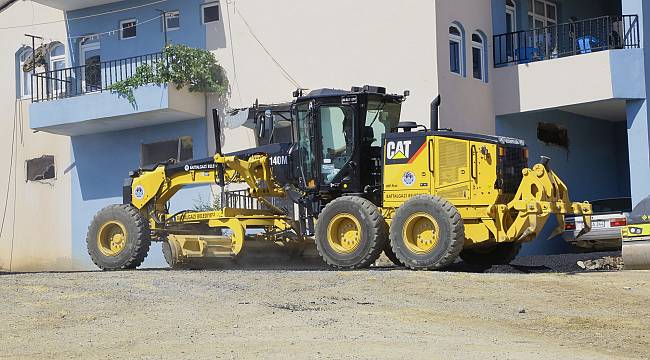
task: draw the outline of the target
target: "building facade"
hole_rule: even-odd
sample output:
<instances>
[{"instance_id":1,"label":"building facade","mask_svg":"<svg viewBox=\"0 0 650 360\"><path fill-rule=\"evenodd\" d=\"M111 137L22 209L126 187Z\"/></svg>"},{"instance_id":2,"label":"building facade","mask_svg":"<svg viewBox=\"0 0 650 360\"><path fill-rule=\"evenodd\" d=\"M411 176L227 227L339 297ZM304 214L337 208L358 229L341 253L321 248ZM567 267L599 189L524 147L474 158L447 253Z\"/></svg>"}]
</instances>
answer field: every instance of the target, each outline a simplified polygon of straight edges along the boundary
<instances>
[{"instance_id":1,"label":"building facade","mask_svg":"<svg viewBox=\"0 0 650 360\"><path fill-rule=\"evenodd\" d=\"M29 116L31 101L30 71L22 71L23 67L33 53L32 40L24 34L45 35L45 40L54 44L44 60L50 67L62 66L67 49L64 16L62 11L34 3L19 1L7 6L0 13L2 24L0 47L0 68L3 74L3 85L0 89L0 142L2 149L0 153L0 269L9 270L68 269L75 267L71 256L70 177L67 170L71 164L69 139L44 132L37 132L30 129ZM36 46L40 45L42 40L36 39Z\"/></svg>"},{"instance_id":2,"label":"building facade","mask_svg":"<svg viewBox=\"0 0 650 360\"><path fill-rule=\"evenodd\" d=\"M528 141L532 162L541 154L552 156L552 166L567 183L575 200L630 196L637 202L650 193L644 185L650 176L650 151L646 96L646 58L644 10L650 10L641 0L507 0L405 1L398 6L386 0L331 1L241 0L236 2L192 0L144 0L122 1L34 0L65 14L65 66L39 70L35 77L29 128L70 142L69 187L70 257L90 266L85 250L85 231L94 214L105 205L121 202L121 184L128 171L163 157L180 159L204 157L214 152L210 110L248 107L258 99L265 103L290 101L293 89L346 88L367 84L384 86L396 94L408 89L412 93L403 108L402 119L429 124L429 103L440 93L442 100L440 127L461 131L518 137ZM227 72L231 84L227 101L165 86L146 85L136 90L137 107L107 89L108 85L129 75L139 63L155 61L166 41L211 50ZM249 126L226 123L224 150L229 151L257 145L253 130ZM210 196L210 188L192 188L175 197L172 209L185 209ZM527 253L546 253L566 250L561 240L547 242L540 240L527 245ZM148 265L162 265L158 250L154 249Z\"/></svg>"}]
</instances>

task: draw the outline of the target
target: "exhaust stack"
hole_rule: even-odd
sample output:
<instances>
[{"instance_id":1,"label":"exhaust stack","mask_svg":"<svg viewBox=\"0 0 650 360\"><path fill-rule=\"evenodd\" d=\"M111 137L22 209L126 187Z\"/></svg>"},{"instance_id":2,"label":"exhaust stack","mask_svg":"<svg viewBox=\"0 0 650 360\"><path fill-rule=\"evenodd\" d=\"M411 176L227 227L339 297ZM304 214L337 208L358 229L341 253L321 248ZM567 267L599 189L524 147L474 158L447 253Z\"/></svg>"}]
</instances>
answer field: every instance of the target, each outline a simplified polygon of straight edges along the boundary
<instances>
[{"instance_id":1,"label":"exhaust stack","mask_svg":"<svg viewBox=\"0 0 650 360\"><path fill-rule=\"evenodd\" d=\"M430 111L431 116L430 121L430 129L434 131L438 131L439 129L439 107L441 104L441 96L439 95L432 101Z\"/></svg>"}]
</instances>

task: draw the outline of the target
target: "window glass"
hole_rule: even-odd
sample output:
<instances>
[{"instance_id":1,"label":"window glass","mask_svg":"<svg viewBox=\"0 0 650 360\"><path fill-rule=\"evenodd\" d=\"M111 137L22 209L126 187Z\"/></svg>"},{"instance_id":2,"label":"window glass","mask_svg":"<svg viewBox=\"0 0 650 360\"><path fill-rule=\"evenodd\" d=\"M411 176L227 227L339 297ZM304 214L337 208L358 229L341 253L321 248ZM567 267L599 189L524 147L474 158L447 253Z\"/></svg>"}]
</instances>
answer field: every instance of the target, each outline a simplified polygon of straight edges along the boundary
<instances>
[{"instance_id":1,"label":"window glass","mask_svg":"<svg viewBox=\"0 0 650 360\"><path fill-rule=\"evenodd\" d=\"M460 46L459 42L452 40L451 39L449 43L450 49L450 70L452 73L461 74L460 59Z\"/></svg>"},{"instance_id":2,"label":"window glass","mask_svg":"<svg viewBox=\"0 0 650 360\"><path fill-rule=\"evenodd\" d=\"M203 23L207 23L219 21L220 17L219 16L219 5L217 4L213 4L209 5L204 5L203 8Z\"/></svg>"},{"instance_id":3,"label":"window glass","mask_svg":"<svg viewBox=\"0 0 650 360\"><path fill-rule=\"evenodd\" d=\"M167 30L172 30L179 29L180 27L180 13L181 12L177 11L166 12L166 24Z\"/></svg>"},{"instance_id":4,"label":"window glass","mask_svg":"<svg viewBox=\"0 0 650 360\"><path fill-rule=\"evenodd\" d=\"M458 26L453 25L449 27L449 39L450 61L450 72L463 76L463 50L463 34Z\"/></svg>"},{"instance_id":5,"label":"window glass","mask_svg":"<svg viewBox=\"0 0 650 360\"><path fill-rule=\"evenodd\" d=\"M472 41L477 43L482 44L483 42L483 41L480 35L476 34L473 34L472 37Z\"/></svg>"},{"instance_id":6,"label":"window glass","mask_svg":"<svg viewBox=\"0 0 650 360\"><path fill-rule=\"evenodd\" d=\"M547 4L547 9L546 16L547 18L552 20L556 20L556 10L555 6L551 5L552 4Z\"/></svg>"},{"instance_id":7,"label":"window glass","mask_svg":"<svg viewBox=\"0 0 650 360\"><path fill-rule=\"evenodd\" d=\"M354 137L354 111L348 106L334 105L332 106L321 106L319 112L321 125L322 153L322 157L321 172L324 184L330 184L343 167L348 163L352 155L354 149L353 145Z\"/></svg>"},{"instance_id":8,"label":"window glass","mask_svg":"<svg viewBox=\"0 0 650 360\"><path fill-rule=\"evenodd\" d=\"M381 140L382 136L398 126L401 110L401 106L398 104L381 101L369 101L365 124L366 128L372 128L372 134L374 139L370 146L381 146ZM364 134L365 137L368 134Z\"/></svg>"},{"instance_id":9,"label":"window glass","mask_svg":"<svg viewBox=\"0 0 650 360\"><path fill-rule=\"evenodd\" d=\"M187 136L176 139L146 144L142 144L141 155L141 166L150 165L167 162L169 161L178 162L190 160L193 158L193 142L191 137Z\"/></svg>"},{"instance_id":10,"label":"window glass","mask_svg":"<svg viewBox=\"0 0 650 360\"><path fill-rule=\"evenodd\" d=\"M315 159L315 155L312 144L312 134L310 122L311 112L307 103L303 103L296 106L294 114L294 118L296 122L295 130L295 137L297 140L300 163L301 176L306 184L315 184L316 180L316 172L315 168L317 165Z\"/></svg>"},{"instance_id":11,"label":"window glass","mask_svg":"<svg viewBox=\"0 0 650 360\"><path fill-rule=\"evenodd\" d=\"M539 1L535 1L535 4L534 13L538 15L545 16L545 5L543 2Z\"/></svg>"},{"instance_id":12,"label":"window glass","mask_svg":"<svg viewBox=\"0 0 650 360\"><path fill-rule=\"evenodd\" d=\"M31 96L32 90L32 71L24 71L24 67L26 62L31 61L30 58L33 52L30 47L22 52L19 58L20 64L19 62L20 82L20 91L21 97L25 98Z\"/></svg>"},{"instance_id":13,"label":"window glass","mask_svg":"<svg viewBox=\"0 0 650 360\"><path fill-rule=\"evenodd\" d=\"M56 44L50 51L50 70L52 73L50 81L52 82L51 89L56 93L57 93L64 89L64 82L65 76L62 70L64 69L66 64L65 59L65 47L61 44Z\"/></svg>"},{"instance_id":14,"label":"window glass","mask_svg":"<svg viewBox=\"0 0 650 360\"><path fill-rule=\"evenodd\" d=\"M121 33L121 39L127 39L136 37L137 33L137 24L136 20L125 20L127 21L123 21L120 23Z\"/></svg>"},{"instance_id":15,"label":"window glass","mask_svg":"<svg viewBox=\"0 0 650 360\"><path fill-rule=\"evenodd\" d=\"M27 181L39 181L51 179L55 178L55 171L54 156L48 155L41 156L43 157L27 160L26 165L27 177Z\"/></svg>"},{"instance_id":16,"label":"window glass","mask_svg":"<svg viewBox=\"0 0 650 360\"><path fill-rule=\"evenodd\" d=\"M472 50L473 72L473 77L476 79L483 80L483 57L482 50L481 48L473 47Z\"/></svg>"}]
</instances>

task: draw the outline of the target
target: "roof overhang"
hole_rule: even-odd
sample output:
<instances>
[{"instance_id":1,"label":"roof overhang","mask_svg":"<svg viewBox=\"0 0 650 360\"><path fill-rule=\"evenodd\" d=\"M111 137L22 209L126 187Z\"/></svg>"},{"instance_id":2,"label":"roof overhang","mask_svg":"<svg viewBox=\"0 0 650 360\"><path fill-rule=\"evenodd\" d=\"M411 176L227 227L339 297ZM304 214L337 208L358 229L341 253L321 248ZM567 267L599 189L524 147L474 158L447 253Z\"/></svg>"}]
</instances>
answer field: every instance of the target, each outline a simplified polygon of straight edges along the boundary
<instances>
[{"instance_id":1,"label":"roof overhang","mask_svg":"<svg viewBox=\"0 0 650 360\"><path fill-rule=\"evenodd\" d=\"M124 0L65 0L64 0L32 0L37 3L54 8L65 11L69 11L92 7L106 4L119 2Z\"/></svg>"}]
</instances>

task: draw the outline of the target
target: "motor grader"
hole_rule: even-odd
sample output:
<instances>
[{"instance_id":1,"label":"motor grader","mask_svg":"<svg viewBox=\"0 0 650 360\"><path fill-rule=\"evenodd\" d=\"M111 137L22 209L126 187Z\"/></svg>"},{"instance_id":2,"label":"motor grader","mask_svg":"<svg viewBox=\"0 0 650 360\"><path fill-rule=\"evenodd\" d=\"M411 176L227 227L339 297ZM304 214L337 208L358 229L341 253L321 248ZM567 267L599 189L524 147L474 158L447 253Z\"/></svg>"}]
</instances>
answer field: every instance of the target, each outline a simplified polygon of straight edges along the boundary
<instances>
[{"instance_id":1,"label":"motor grader","mask_svg":"<svg viewBox=\"0 0 650 360\"><path fill-rule=\"evenodd\" d=\"M431 128L400 121L401 106L408 95L388 95L384 88L367 86L349 91L324 89L305 94L298 90L289 106L293 142L271 144L231 154L222 154L218 116L214 113L217 153L211 158L178 163L162 163L133 171L125 183L123 204L110 206L100 211L90 225L87 237L88 252L97 266L106 270L137 268L146 257L152 240L162 242L166 260L175 267L199 260L236 256L244 251L253 231L256 237L283 244L314 244L324 262L339 270L369 267L384 252L395 263L414 269L430 270L444 268L460 257L466 262L483 265L508 263L517 255L522 243L533 240L540 232L551 215L556 215L559 225L556 234L564 229L564 214L576 214L584 216L585 232L590 230L591 204L570 202L566 186L550 168L548 158L528 169L528 151L523 141L511 138L463 133L438 129L439 96L431 105ZM225 207L209 211L185 211L170 213L168 202L182 187L208 184L219 187L222 193L231 186L244 186L258 206ZM274 117L270 110L257 121L268 121Z\"/></svg>"}]
</instances>

